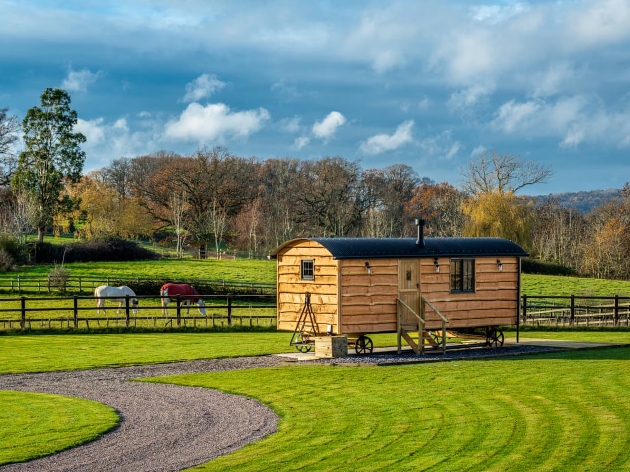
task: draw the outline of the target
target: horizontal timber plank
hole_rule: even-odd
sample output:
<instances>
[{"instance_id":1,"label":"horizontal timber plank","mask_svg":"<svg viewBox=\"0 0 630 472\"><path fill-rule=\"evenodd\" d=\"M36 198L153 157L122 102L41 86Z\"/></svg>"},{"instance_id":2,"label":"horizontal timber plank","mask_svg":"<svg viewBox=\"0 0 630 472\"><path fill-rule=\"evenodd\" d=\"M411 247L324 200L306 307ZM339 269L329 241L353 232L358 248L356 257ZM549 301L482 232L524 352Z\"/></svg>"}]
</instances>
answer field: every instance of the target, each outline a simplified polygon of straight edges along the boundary
<instances>
[{"instance_id":1,"label":"horizontal timber plank","mask_svg":"<svg viewBox=\"0 0 630 472\"><path fill-rule=\"evenodd\" d=\"M284 292L295 293L303 292L316 293L336 293L336 278L331 277L327 278L322 277L314 281L304 281L296 282L298 281L288 282L280 281L278 284L278 293Z\"/></svg>"},{"instance_id":2,"label":"horizontal timber plank","mask_svg":"<svg viewBox=\"0 0 630 472\"><path fill-rule=\"evenodd\" d=\"M286 248L282 253L283 258L288 256L291 257L307 257L314 256L321 257L323 256L332 257L331 253L324 247L318 243L303 245Z\"/></svg>"},{"instance_id":3,"label":"horizontal timber plank","mask_svg":"<svg viewBox=\"0 0 630 472\"><path fill-rule=\"evenodd\" d=\"M321 255L319 256L311 254L304 254L297 256L287 255L283 256L282 260L277 265L289 265L300 266L302 260L315 260L315 264L318 265L334 266L337 267L337 261L333 259L330 255Z\"/></svg>"},{"instance_id":4,"label":"horizontal timber plank","mask_svg":"<svg viewBox=\"0 0 630 472\"><path fill-rule=\"evenodd\" d=\"M384 268L371 268L369 275L365 267L359 268L346 268L340 271L343 277L358 276L369 276L374 277L381 276L387 276L392 277L396 279L398 273L395 268L390 269Z\"/></svg>"},{"instance_id":5,"label":"horizontal timber plank","mask_svg":"<svg viewBox=\"0 0 630 472\"><path fill-rule=\"evenodd\" d=\"M279 265L278 268L278 272L277 272L280 277L295 277L299 279L301 276L301 267L298 263L294 265ZM315 276L337 276L337 270L336 266L328 265L315 265Z\"/></svg>"},{"instance_id":6,"label":"horizontal timber plank","mask_svg":"<svg viewBox=\"0 0 630 472\"><path fill-rule=\"evenodd\" d=\"M348 305L342 304L342 314L344 318L351 316L361 315L366 314L386 314L396 313L396 305L392 304L372 305Z\"/></svg>"},{"instance_id":7,"label":"horizontal timber plank","mask_svg":"<svg viewBox=\"0 0 630 472\"><path fill-rule=\"evenodd\" d=\"M389 304L394 305L396 302L396 295L383 295L369 294L371 295L353 296L342 296L342 304L344 307L355 306L364 306Z\"/></svg>"},{"instance_id":8,"label":"horizontal timber plank","mask_svg":"<svg viewBox=\"0 0 630 472\"><path fill-rule=\"evenodd\" d=\"M357 324L366 323L370 324L377 323L396 323L396 313L382 314L376 314L364 313L360 315L344 315L342 321L343 324Z\"/></svg>"},{"instance_id":9,"label":"horizontal timber plank","mask_svg":"<svg viewBox=\"0 0 630 472\"><path fill-rule=\"evenodd\" d=\"M396 332L396 322L392 323L370 324L348 324L342 323L341 330L340 334L364 334L375 333Z\"/></svg>"},{"instance_id":10,"label":"horizontal timber plank","mask_svg":"<svg viewBox=\"0 0 630 472\"><path fill-rule=\"evenodd\" d=\"M300 314L303 310L303 304L280 303L278 306L278 316L285 313L293 313ZM318 305L316 304L311 306L313 313L317 314L322 313L330 313L337 314L337 304Z\"/></svg>"},{"instance_id":11,"label":"horizontal timber plank","mask_svg":"<svg viewBox=\"0 0 630 472\"><path fill-rule=\"evenodd\" d=\"M278 303L289 303L297 305L303 305L305 301L305 297L303 293L290 293L285 292L281 293L278 293ZM324 305L337 305L337 295L331 295L321 294L311 294L311 304Z\"/></svg>"},{"instance_id":12,"label":"horizontal timber plank","mask_svg":"<svg viewBox=\"0 0 630 472\"><path fill-rule=\"evenodd\" d=\"M369 294L374 295L390 295L395 297L398 293L398 287L395 285L362 286L350 285L343 285L341 288L341 294L344 296L364 296Z\"/></svg>"}]
</instances>

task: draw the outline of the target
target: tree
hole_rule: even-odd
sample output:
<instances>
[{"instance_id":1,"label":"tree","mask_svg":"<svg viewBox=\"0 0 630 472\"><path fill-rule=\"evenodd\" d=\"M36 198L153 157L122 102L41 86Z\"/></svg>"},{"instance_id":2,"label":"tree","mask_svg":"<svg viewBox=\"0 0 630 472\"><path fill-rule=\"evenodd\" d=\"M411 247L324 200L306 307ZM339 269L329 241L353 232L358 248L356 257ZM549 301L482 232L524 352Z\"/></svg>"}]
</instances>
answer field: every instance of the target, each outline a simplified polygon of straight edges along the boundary
<instances>
[{"instance_id":1,"label":"tree","mask_svg":"<svg viewBox=\"0 0 630 472\"><path fill-rule=\"evenodd\" d=\"M552 174L551 168L532 161L524 161L517 157L510 154L500 155L494 151L491 155L484 153L478 157L469 161L466 168L462 172L463 180L462 187L465 192L471 195L476 195L495 192L501 194L510 192L514 193L526 186L546 182Z\"/></svg>"},{"instance_id":2,"label":"tree","mask_svg":"<svg viewBox=\"0 0 630 472\"><path fill-rule=\"evenodd\" d=\"M12 180L12 185L15 190L27 191L32 194L37 206L37 222L38 240L42 242L46 227L51 223L54 215L60 211L69 209L73 202L66 198L59 198L66 183L71 185L79 181L85 160L85 154L79 145L87 140L83 134L73 131L77 121L77 112L70 109L70 98L66 90L47 88L41 96L41 108L36 106L29 109L23 121L24 141L25 149L19 156L17 170Z\"/></svg>"},{"instance_id":3,"label":"tree","mask_svg":"<svg viewBox=\"0 0 630 472\"><path fill-rule=\"evenodd\" d=\"M5 186L9 185L17 164L17 160L13 146L18 140L18 134L20 127L18 120L16 116L7 116L8 108L0 108L0 186Z\"/></svg>"},{"instance_id":4,"label":"tree","mask_svg":"<svg viewBox=\"0 0 630 472\"><path fill-rule=\"evenodd\" d=\"M382 169L369 169L363 172L362 179L363 198L366 211L363 233L370 237L403 237L406 233L406 222L405 207L412 198L414 189L420 181L416 173L411 167L401 164L393 164Z\"/></svg>"},{"instance_id":5,"label":"tree","mask_svg":"<svg viewBox=\"0 0 630 472\"><path fill-rule=\"evenodd\" d=\"M457 237L463 234L466 218L463 209L464 194L446 182L434 184L428 182L420 185L413 190L413 197L405 204L405 213L409 216L409 220L415 217L424 219L427 225L426 236L443 237Z\"/></svg>"},{"instance_id":6,"label":"tree","mask_svg":"<svg viewBox=\"0 0 630 472\"><path fill-rule=\"evenodd\" d=\"M463 235L476 237L485 236L506 238L526 248L531 247L531 230L533 217L532 210L527 203L511 192L503 194L495 191L482 194L475 199L471 199L464 203L464 211L469 218Z\"/></svg>"}]
</instances>

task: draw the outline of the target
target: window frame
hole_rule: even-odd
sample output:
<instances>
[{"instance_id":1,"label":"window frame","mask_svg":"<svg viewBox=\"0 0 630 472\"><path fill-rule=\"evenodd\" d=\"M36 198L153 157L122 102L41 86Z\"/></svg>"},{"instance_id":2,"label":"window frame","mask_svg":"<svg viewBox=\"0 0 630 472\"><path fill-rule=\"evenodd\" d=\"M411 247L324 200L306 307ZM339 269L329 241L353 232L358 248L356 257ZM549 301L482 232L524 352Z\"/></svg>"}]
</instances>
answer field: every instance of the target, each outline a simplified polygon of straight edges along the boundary
<instances>
[{"instance_id":1,"label":"window frame","mask_svg":"<svg viewBox=\"0 0 630 472\"><path fill-rule=\"evenodd\" d=\"M458 258L450 260L450 293L476 293L475 258ZM468 280L469 284L466 283Z\"/></svg>"},{"instance_id":2,"label":"window frame","mask_svg":"<svg viewBox=\"0 0 630 472\"><path fill-rule=\"evenodd\" d=\"M301 259L300 270L301 280L306 280L310 281L314 280L315 264L315 259ZM310 268L305 267L310 264Z\"/></svg>"}]
</instances>

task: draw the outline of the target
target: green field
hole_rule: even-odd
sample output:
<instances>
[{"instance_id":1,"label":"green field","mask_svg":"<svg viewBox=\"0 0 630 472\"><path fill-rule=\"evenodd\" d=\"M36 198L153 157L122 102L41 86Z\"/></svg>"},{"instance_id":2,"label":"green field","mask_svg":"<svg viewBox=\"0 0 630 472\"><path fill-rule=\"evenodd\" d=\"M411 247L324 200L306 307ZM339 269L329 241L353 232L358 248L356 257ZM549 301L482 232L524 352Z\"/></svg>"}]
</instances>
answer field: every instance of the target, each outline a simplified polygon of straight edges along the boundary
<instances>
[{"instance_id":1,"label":"green field","mask_svg":"<svg viewBox=\"0 0 630 472\"><path fill-rule=\"evenodd\" d=\"M275 283L276 271L275 261L242 259L238 260L190 259L165 259L153 261L110 262L69 263L63 266L70 270L72 276L111 278L155 278L179 280L183 279L187 280L196 279L237 281L268 283ZM36 266L23 266L18 270L3 274L7 276L30 275L47 276L55 265L38 265Z\"/></svg>"},{"instance_id":2,"label":"green field","mask_svg":"<svg viewBox=\"0 0 630 472\"><path fill-rule=\"evenodd\" d=\"M231 260L164 259L155 261L78 263L64 264L70 271L72 276L109 278L157 278L179 280L192 280L197 279L274 284L276 280L276 261L243 259ZM545 295L610 296L615 295L630 296L630 281L612 280L530 274L522 274L522 293L531 296ZM19 270L3 274L5 277L30 276L46 276L54 266L49 265L23 266Z\"/></svg>"},{"instance_id":3,"label":"green field","mask_svg":"<svg viewBox=\"0 0 630 472\"><path fill-rule=\"evenodd\" d=\"M215 388L256 398L273 408L281 417L279 432L243 449L202 466L199 470L345 470L347 462L367 470L626 470L630 465L626 451L630 443L630 347L490 360L479 360L383 367L298 366L163 378L153 380ZM155 334L132 334L0 336L0 369L1 373L65 370L199 359L243 356L292 351L287 333L163 333ZM23 460L24 455L12 455L13 444L38 444L43 436L47 443L70 444L89 440L111 426L112 418L94 421L95 427L78 432L59 427L57 420L42 424L43 430L25 428L13 419L15 412L29 409L33 399L27 395L8 392L9 397L0 395L0 432L0 450L6 451L3 461ZM630 332L537 332L529 331L522 336L598 341L630 342ZM63 397L41 396L45 407L66 416ZM376 346L388 345L391 335L376 335Z\"/></svg>"}]
</instances>

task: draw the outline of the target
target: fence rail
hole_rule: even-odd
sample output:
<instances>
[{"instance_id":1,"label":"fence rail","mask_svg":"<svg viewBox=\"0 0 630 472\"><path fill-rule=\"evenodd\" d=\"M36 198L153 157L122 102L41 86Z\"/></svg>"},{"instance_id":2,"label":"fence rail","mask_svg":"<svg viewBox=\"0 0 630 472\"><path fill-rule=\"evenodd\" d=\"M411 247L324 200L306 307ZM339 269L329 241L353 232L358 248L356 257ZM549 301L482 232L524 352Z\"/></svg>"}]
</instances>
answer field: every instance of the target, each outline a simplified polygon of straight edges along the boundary
<instances>
[{"instance_id":1,"label":"fence rail","mask_svg":"<svg viewBox=\"0 0 630 472\"><path fill-rule=\"evenodd\" d=\"M61 292L82 294L87 293L93 293L95 288L100 285L127 285L133 288L138 287L137 294L141 294L145 290L151 290L146 293L157 293L162 284L174 281L160 278L120 277L69 276L62 285L57 281L49 276L22 276L0 275L0 291L21 294L36 294ZM181 279L176 282L193 284L200 291L206 288L212 293L223 293L232 292L266 294L275 295L276 287L275 283L256 283L252 282L203 279L193 279L185 280Z\"/></svg>"},{"instance_id":2,"label":"fence rail","mask_svg":"<svg viewBox=\"0 0 630 472\"><path fill-rule=\"evenodd\" d=\"M521 300L520 321L522 325L547 326L630 326L630 298L617 295L611 296L540 296L522 295Z\"/></svg>"},{"instance_id":3,"label":"fence rail","mask_svg":"<svg viewBox=\"0 0 630 472\"><path fill-rule=\"evenodd\" d=\"M122 306L119 308L117 303L106 306L102 316L95 314L97 297L75 295L71 297L20 297L0 299L0 330L61 329L132 327L164 328L177 327L256 326L276 326L276 295L249 295L200 296L206 300L205 308L207 315L197 314L197 306L186 307L183 297L170 297L171 302L176 302L168 308L168 313L164 313L161 304L162 297L137 296L139 303L138 307L133 306L129 296L122 299ZM116 312L116 316L107 316L107 311ZM249 314L236 314L245 312Z\"/></svg>"}]
</instances>

